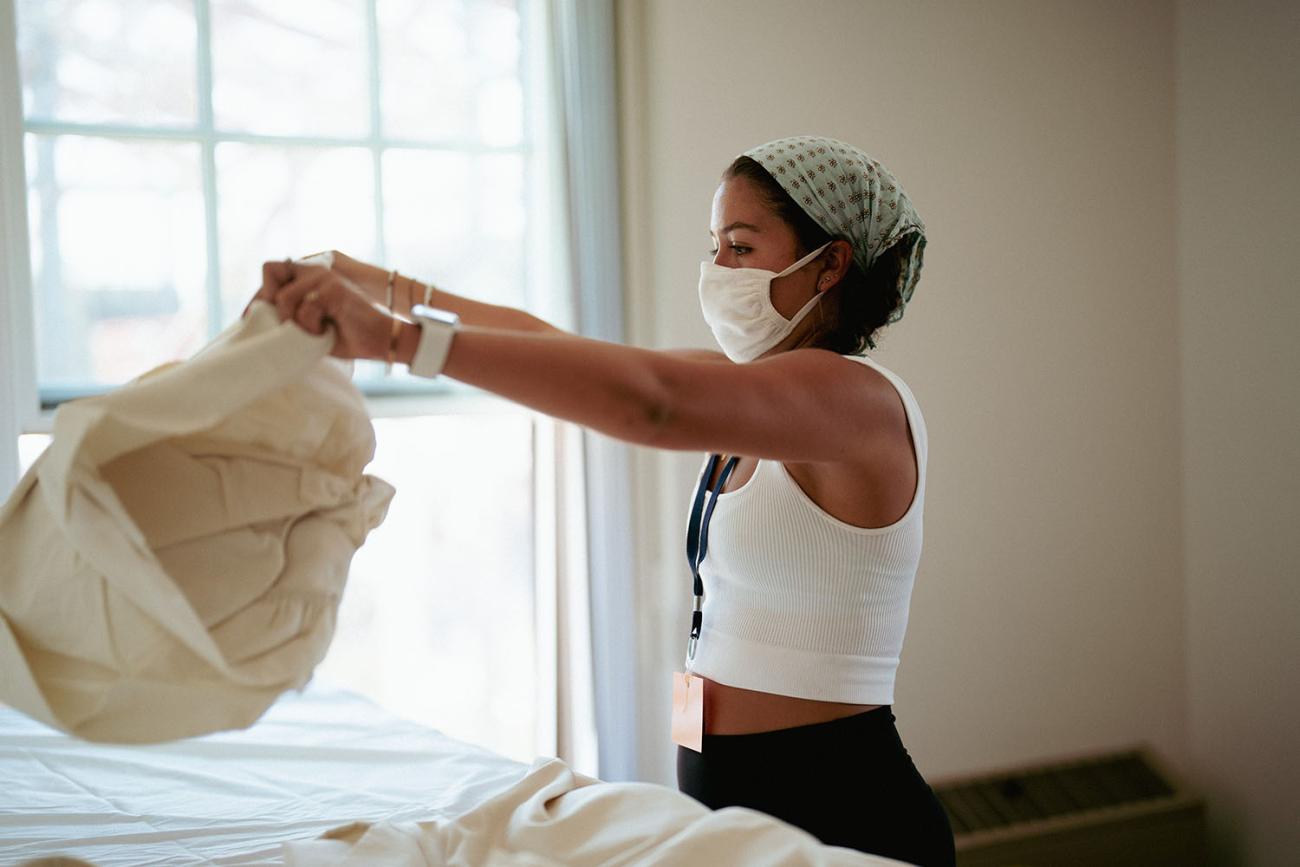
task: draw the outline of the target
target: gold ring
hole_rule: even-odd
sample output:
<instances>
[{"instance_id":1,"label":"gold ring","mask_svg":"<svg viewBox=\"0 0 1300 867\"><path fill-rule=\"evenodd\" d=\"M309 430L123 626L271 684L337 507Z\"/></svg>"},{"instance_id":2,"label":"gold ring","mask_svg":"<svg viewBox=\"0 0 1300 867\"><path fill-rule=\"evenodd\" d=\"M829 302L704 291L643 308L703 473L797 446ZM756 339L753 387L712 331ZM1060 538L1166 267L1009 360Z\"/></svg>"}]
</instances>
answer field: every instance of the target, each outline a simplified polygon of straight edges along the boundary
<instances>
[{"instance_id":1,"label":"gold ring","mask_svg":"<svg viewBox=\"0 0 1300 867\"><path fill-rule=\"evenodd\" d=\"M318 300L319 294L318 290L311 290L304 296L303 303L314 303Z\"/></svg>"}]
</instances>

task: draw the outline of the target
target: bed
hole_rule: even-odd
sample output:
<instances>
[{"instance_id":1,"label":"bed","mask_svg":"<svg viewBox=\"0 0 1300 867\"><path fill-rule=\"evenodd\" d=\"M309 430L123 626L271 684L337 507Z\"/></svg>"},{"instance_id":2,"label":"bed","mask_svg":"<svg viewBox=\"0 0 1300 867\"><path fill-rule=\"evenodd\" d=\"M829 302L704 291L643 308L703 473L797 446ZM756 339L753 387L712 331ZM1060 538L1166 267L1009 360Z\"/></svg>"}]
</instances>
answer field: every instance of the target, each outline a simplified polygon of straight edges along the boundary
<instances>
[{"instance_id":1,"label":"bed","mask_svg":"<svg viewBox=\"0 0 1300 867\"><path fill-rule=\"evenodd\" d=\"M821 844L808 834L763 814L735 807L713 812L671 788L641 783L605 783L577 774L556 758L540 758L529 765L448 737L431 728L395 717L359 695L314 680L302 693L286 693L253 728L153 746L105 746L68 737L0 705L0 865L14 865L63 854L97 865L285 864L312 867L355 865L809 864L846 865L903 863Z\"/></svg>"}]
</instances>

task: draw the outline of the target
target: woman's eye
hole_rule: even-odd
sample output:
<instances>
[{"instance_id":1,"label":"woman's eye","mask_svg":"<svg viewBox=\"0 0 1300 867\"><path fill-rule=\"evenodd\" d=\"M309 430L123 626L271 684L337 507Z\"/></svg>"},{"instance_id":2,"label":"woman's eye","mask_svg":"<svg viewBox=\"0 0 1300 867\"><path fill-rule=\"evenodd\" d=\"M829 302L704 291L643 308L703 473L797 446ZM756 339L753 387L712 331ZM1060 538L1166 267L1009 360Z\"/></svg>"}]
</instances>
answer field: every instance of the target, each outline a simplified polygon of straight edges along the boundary
<instances>
[{"instance_id":1,"label":"woman's eye","mask_svg":"<svg viewBox=\"0 0 1300 867\"><path fill-rule=\"evenodd\" d=\"M750 253L752 249L745 246L732 244L731 249L738 255Z\"/></svg>"}]
</instances>

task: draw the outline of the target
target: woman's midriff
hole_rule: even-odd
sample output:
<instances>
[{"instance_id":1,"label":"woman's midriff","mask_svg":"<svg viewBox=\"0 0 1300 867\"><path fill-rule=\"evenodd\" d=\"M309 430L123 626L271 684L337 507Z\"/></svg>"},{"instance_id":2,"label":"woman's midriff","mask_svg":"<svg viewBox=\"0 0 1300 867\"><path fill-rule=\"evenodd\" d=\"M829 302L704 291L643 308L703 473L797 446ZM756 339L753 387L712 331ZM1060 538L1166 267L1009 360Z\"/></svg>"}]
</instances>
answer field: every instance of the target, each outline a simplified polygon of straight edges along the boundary
<instances>
[{"instance_id":1,"label":"woman's midriff","mask_svg":"<svg viewBox=\"0 0 1300 867\"><path fill-rule=\"evenodd\" d=\"M872 710L881 706L841 703L804 699L729 686L702 677L704 684L704 733L709 734L751 734L825 722Z\"/></svg>"}]
</instances>

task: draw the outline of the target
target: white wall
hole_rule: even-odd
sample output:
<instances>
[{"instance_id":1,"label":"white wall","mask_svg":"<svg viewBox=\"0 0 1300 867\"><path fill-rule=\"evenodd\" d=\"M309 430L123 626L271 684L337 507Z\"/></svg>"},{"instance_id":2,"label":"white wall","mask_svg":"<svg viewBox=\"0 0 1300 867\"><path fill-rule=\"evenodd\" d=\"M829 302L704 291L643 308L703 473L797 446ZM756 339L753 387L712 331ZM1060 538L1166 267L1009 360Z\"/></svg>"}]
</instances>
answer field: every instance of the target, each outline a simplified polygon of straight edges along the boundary
<instances>
[{"instance_id":1,"label":"white wall","mask_svg":"<svg viewBox=\"0 0 1300 867\"><path fill-rule=\"evenodd\" d=\"M646 346L712 345L695 298L696 263L706 248L709 201L720 171L738 151L774 137L811 132L856 142L895 171L929 225L927 261L915 299L874 356L908 380L926 413L932 443L925 544L894 706L907 748L929 778L1146 741L1210 799L1214 863L1283 864L1298 852L1296 659L1300 654L1300 424L1296 241L1298 204L1300 8L1294 2L885 2L745 0L625 0L619 5L629 334ZM687 497L700 456L639 450L636 483L644 725L642 777L672 783L672 750L667 733L668 675L681 659L690 595L683 550Z\"/></svg>"},{"instance_id":2,"label":"white wall","mask_svg":"<svg viewBox=\"0 0 1300 867\"><path fill-rule=\"evenodd\" d=\"M1290 0L1244 4L1181 2L1178 7L1177 107L1180 309L1184 408L1185 540L1188 622L1189 733L1196 771L1212 800L1216 863L1294 864L1300 856L1300 748L1295 740L1300 724L1300 425L1300 259L1297 253L1300 217L1300 6Z\"/></svg>"},{"instance_id":3,"label":"white wall","mask_svg":"<svg viewBox=\"0 0 1300 867\"><path fill-rule=\"evenodd\" d=\"M630 335L633 342L659 347L713 344L695 298L697 263L706 249L709 202L721 170L741 149L779 136L813 131L858 144L894 170L927 222L929 242L923 276L904 319L893 327L875 357L902 375L919 397L931 433L926 539L893 706L902 736L923 774L933 777L1145 741L1175 762L1186 752L1175 221L1172 4L1036 2L912 3L651 0L621 4ZM673 781L667 721L669 673L681 659L690 597L683 547L689 489L700 455L640 452L637 486L645 726L642 772L647 779Z\"/></svg>"}]
</instances>

